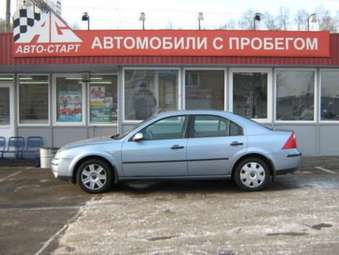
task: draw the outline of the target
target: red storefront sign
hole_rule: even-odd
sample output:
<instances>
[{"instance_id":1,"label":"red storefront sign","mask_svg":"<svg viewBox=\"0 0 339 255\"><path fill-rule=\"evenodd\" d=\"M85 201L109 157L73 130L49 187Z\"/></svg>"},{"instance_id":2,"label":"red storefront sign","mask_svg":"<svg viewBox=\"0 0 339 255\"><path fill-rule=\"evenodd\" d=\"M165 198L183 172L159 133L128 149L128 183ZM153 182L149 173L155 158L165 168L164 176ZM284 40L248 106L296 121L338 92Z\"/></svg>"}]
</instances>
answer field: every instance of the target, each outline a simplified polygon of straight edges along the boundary
<instances>
[{"instance_id":1,"label":"red storefront sign","mask_svg":"<svg viewBox=\"0 0 339 255\"><path fill-rule=\"evenodd\" d=\"M329 44L329 32L271 31L235 30L89 30L72 30L59 19L51 14L47 14L40 19L44 22L38 22L24 33L14 33L14 42L13 53L15 57L82 56L244 56L289 57L330 57Z\"/></svg>"}]
</instances>

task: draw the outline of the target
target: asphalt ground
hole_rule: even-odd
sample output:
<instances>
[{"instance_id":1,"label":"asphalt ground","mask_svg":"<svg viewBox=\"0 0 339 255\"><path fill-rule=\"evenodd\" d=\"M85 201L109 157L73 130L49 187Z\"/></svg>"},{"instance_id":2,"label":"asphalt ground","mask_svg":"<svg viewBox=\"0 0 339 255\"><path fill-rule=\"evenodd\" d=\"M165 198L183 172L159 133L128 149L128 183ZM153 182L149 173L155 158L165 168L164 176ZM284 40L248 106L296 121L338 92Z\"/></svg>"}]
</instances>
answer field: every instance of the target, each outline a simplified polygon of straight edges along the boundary
<instances>
[{"instance_id":1,"label":"asphalt ground","mask_svg":"<svg viewBox=\"0 0 339 255\"><path fill-rule=\"evenodd\" d=\"M80 207L84 205L92 196L82 192L75 186L54 179L50 171L45 169L38 169L31 167L1 167L0 172L0 254L36 254L45 242L71 220L77 213ZM47 254L47 248L43 251Z\"/></svg>"},{"instance_id":2,"label":"asphalt ground","mask_svg":"<svg viewBox=\"0 0 339 255\"><path fill-rule=\"evenodd\" d=\"M183 254L339 254L339 158L305 158L302 169L294 175L280 176L262 192L242 192L230 181L165 182L149 184L137 183L120 185L106 194L90 195L83 192L77 186L54 179L49 170L30 167L0 167L0 254Z\"/></svg>"}]
</instances>

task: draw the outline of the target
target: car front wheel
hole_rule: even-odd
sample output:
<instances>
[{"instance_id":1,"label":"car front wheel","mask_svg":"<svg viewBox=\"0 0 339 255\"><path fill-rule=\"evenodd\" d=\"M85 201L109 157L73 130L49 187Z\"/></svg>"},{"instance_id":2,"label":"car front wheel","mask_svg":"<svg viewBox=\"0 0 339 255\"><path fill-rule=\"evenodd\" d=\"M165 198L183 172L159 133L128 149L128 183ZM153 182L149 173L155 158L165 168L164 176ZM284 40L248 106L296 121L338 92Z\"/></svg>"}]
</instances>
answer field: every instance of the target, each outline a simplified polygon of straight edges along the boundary
<instances>
[{"instance_id":1,"label":"car front wheel","mask_svg":"<svg viewBox=\"0 0 339 255\"><path fill-rule=\"evenodd\" d=\"M105 162L99 159L89 159L82 163L79 167L77 173L77 182L81 188L85 191L89 193L101 193L107 191L112 186L113 180L113 173L111 167Z\"/></svg>"},{"instance_id":2,"label":"car front wheel","mask_svg":"<svg viewBox=\"0 0 339 255\"><path fill-rule=\"evenodd\" d=\"M247 158L240 162L236 167L234 174L234 180L239 187L243 190L248 191L256 191L264 189L269 181L270 177L270 173L269 168L266 162L258 158Z\"/></svg>"}]
</instances>

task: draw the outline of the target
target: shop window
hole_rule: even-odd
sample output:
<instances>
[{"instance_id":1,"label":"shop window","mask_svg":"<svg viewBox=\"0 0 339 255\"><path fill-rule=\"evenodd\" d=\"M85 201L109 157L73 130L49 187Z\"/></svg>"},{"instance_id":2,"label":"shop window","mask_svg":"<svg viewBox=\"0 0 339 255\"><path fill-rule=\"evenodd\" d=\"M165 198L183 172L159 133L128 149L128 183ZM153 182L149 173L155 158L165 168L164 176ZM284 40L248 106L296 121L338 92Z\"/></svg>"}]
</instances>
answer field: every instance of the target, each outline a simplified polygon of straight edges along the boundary
<instances>
[{"instance_id":1,"label":"shop window","mask_svg":"<svg viewBox=\"0 0 339 255\"><path fill-rule=\"evenodd\" d=\"M293 121L310 121L314 120L314 95L315 73L312 71L277 71L276 82L277 97L276 100L276 120Z\"/></svg>"},{"instance_id":2,"label":"shop window","mask_svg":"<svg viewBox=\"0 0 339 255\"><path fill-rule=\"evenodd\" d=\"M321 74L321 120L339 121L339 71L323 71Z\"/></svg>"},{"instance_id":3,"label":"shop window","mask_svg":"<svg viewBox=\"0 0 339 255\"><path fill-rule=\"evenodd\" d=\"M233 112L240 115L244 116L248 118L259 119L267 119L268 115L267 111L268 99L267 95L268 83L268 74L264 72L234 72L233 75Z\"/></svg>"},{"instance_id":4,"label":"shop window","mask_svg":"<svg viewBox=\"0 0 339 255\"><path fill-rule=\"evenodd\" d=\"M185 72L185 85L186 109L207 109L224 110L224 70L190 70Z\"/></svg>"},{"instance_id":5,"label":"shop window","mask_svg":"<svg viewBox=\"0 0 339 255\"><path fill-rule=\"evenodd\" d=\"M144 120L159 112L165 111L176 110L178 103L178 71L172 70L125 70L124 90L125 96L125 120Z\"/></svg>"},{"instance_id":6,"label":"shop window","mask_svg":"<svg viewBox=\"0 0 339 255\"><path fill-rule=\"evenodd\" d=\"M9 103L10 97L10 91L9 87L0 87L0 125L9 125L10 121L10 101Z\"/></svg>"},{"instance_id":7,"label":"shop window","mask_svg":"<svg viewBox=\"0 0 339 255\"><path fill-rule=\"evenodd\" d=\"M83 82L81 78L73 77L56 77L56 121L60 123L77 123L81 124L83 121Z\"/></svg>"},{"instance_id":8,"label":"shop window","mask_svg":"<svg viewBox=\"0 0 339 255\"><path fill-rule=\"evenodd\" d=\"M19 87L19 122L22 124L48 124L49 101L48 92L49 77L46 75L27 76L22 75L18 77Z\"/></svg>"},{"instance_id":9,"label":"shop window","mask_svg":"<svg viewBox=\"0 0 339 255\"><path fill-rule=\"evenodd\" d=\"M107 124L112 123L117 121L117 76L99 75L91 76L89 79L89 114L91 123L103 124Z\"/></svg>"}]
</instances>

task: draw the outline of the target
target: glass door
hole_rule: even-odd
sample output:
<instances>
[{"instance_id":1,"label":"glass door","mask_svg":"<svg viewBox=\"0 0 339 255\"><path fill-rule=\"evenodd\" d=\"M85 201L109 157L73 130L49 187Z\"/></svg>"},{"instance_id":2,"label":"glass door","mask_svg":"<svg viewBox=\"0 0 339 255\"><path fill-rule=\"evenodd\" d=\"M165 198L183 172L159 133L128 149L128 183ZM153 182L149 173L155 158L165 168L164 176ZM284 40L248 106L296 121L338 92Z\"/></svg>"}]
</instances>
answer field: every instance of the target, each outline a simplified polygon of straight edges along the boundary
<instances>
[{"instance_id":1,"label":"glass door","mask_svg":"<svg viewBox=\"0 0 339 255\"><path fill-rule=\"evenodd\" d=\"M2 77L0 77L0 136L4 136L8 139L9 137L14 136L14 122L13 95L14 97L13 88L13 80L11 81L12 78L8 78L8 80Z\"/></svg>"}]
</instances>

